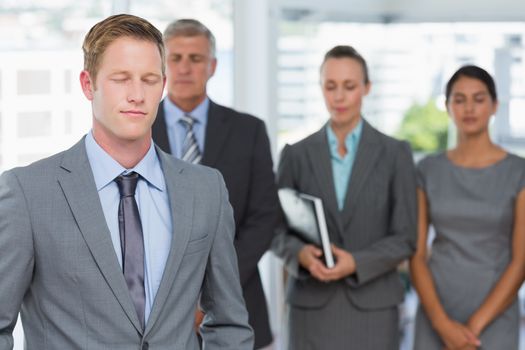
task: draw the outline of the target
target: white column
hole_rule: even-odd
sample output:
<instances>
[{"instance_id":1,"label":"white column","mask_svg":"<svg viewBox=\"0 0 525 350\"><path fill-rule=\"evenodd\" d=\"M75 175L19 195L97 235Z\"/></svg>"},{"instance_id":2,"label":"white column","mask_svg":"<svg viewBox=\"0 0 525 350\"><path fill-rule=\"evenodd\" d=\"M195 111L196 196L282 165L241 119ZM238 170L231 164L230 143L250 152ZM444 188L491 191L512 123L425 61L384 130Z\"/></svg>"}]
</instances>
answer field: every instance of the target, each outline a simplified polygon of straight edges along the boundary
<instances>
[{"instance_id":1,"label":"white column","mask_svg":"<svg viewBox=\"0 0 525 350\"><path fill-rule=\"evenodd\" d=\"M273 6L273 0L259 0L255 1L239 0L234 0L234 105L236 109L252 114L264 120L269 134L273 157L276 163L277 117L277 55L278 23ZM281 264L272 253L267 252L259 264L269 309L271 325L276 339L273 349L281 349L283 318L283 310L282 305L284 304L282 268Z\"/></svg>"},{"instance_id":2,"label":"white column","mask_svg":"<svg viewBox=\"0 0 525 350\"><path fill-rule=\"evenodd\" d=\"M234 105L236 109L253 114L266 122L273 150L275 143L277 128L277 90L276 63L277 55L277 21L272 11L271 0L248 1L244 0L234 0Z\"/></svg>"}]
</instances>

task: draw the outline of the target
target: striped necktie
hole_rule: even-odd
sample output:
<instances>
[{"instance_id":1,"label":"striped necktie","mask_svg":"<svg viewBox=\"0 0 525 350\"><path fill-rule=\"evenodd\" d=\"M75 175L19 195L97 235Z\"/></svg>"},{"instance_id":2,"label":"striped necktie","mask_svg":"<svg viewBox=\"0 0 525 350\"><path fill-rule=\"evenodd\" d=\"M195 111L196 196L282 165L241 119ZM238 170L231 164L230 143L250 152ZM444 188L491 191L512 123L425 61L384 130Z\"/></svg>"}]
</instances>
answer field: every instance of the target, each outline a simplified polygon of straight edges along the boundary
<instances>
[{"instance_id":1,"label":"striped necktie","mask_svg":"<svg viewBox=\"0 0 525 350\"><path fill-rule=\"evenodd\" d=\"M186 114L181 117L180 122L185 126L186 130L186 135L182 145L182 160L195 164L199 163L202 157L193 129L193 126L195 122L194 118L187 114Z\"/></svg>"}]
</instances>

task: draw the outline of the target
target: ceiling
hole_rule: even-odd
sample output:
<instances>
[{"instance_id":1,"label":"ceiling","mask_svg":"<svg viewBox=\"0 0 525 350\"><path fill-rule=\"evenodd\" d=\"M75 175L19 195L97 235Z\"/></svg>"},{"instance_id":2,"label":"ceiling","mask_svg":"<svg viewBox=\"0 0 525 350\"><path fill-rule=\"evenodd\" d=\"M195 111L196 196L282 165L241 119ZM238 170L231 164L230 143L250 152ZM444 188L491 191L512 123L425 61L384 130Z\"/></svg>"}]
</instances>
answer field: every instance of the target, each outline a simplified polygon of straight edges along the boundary
<instances>
[{"instance_id":1,"label":"ceiling","mask_svg":"<svg viewBox=\"0 0 525 350\"><path fill-rule=\"evenodd\" d=\"M434 22L525 22L525 0L519 0L378 0L273 0L274 6L283 18L290 20L341 21L395 23Z\"/></svg>"}]
</instances>

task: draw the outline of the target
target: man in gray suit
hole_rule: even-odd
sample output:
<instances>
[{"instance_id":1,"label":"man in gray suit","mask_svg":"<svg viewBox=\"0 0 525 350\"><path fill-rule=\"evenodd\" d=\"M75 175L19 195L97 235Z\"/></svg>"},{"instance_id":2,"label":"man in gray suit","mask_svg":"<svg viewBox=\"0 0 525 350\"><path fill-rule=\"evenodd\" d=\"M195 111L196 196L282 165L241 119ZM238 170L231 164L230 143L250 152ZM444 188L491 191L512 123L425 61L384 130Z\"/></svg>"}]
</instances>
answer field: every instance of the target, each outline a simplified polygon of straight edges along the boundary
<instances>
[{"instance_id":1,"label":"man in gray suit","mask_svg":"<svg viewBox=\"0 0 525 350\"><path fill-rule=\"evenodd\" d=\"M20 310L28 349L182 349L199 349L193 327L195 306L200 295L200 304L207 313L201 328L204 349L253 349L253 338L242 296L233 241L234 224L225 186L219 171L179 161L156 148L151 139L151 126L155 118L165 82L164 55L161 33L145 20L131 15L115 15L94 26L86 36L83 46L85 63L80 79L83 92L92 105L93 126L91 132L70 149L26 167L5 172L0 180L0 350L13 348L12 332Z\"/></svg>"}]
</instances>

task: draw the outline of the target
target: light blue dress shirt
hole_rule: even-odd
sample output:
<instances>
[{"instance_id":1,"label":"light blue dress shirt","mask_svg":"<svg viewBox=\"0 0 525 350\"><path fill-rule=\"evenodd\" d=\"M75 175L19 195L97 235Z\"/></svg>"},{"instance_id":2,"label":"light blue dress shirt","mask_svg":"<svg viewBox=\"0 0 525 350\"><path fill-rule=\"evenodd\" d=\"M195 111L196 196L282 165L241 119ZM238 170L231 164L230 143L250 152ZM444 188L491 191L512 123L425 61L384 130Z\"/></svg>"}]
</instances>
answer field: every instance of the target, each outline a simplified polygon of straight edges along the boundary
<instances>
[{"instance_id":1,"label":"light blue dress shirt","mask_svg":"<svg viewBox=\"0 0 525 350\"><path fill-rule=\"evenodd\" d=\"M339 211L343 209L346 195L354 162L362 132L362 127L363 123L361 119L354 129L346 136L345 143L347 154L342 158L337 151L338 141L329 123L326 126L327 135L331 158L333 178Z\"/></svg>"},{"instance_id":2,"label":"light blue dress shirt","mask_svg":"<svg viewBox=\"0 0 525 350\"><path fill-rule=\"evenodd\" d=\"M166 97L163 104L165 120L166 121L167 131L171 152L175 157L180 159L182 156L182 144L186 135L186 127L180 122L181 118L185 113L195 119L193 129L201 155L203 154L205 143L205 133L207 122L207 117L210 100L207 97L192 111L188 113L184 112L178 107L167 97Z\"/></svg>"},{"instance_id":3,"label":"light blue dress shirt","mask_svg":"<svg viewBox=\"0 0 525 350\"><path fill-rule=\"evenodd\" d=\"M159 160L152 142L151 146L144 158L132 169L125 169L97 144L91 132L85 137L85 143L87 154L107 224L110 231L114 249L119 263L122 268L122 258L118 218L118 209L120 198L118 187L114 180L117 176L134 171L140 175L135 196L139 211L143 230L145 263L144 267L145 301L145 321L148 320L154 300L162 278L170 248L172 236L172 219L170 209L169 200L164 177Z\"/></svg>"}]
</instances>

